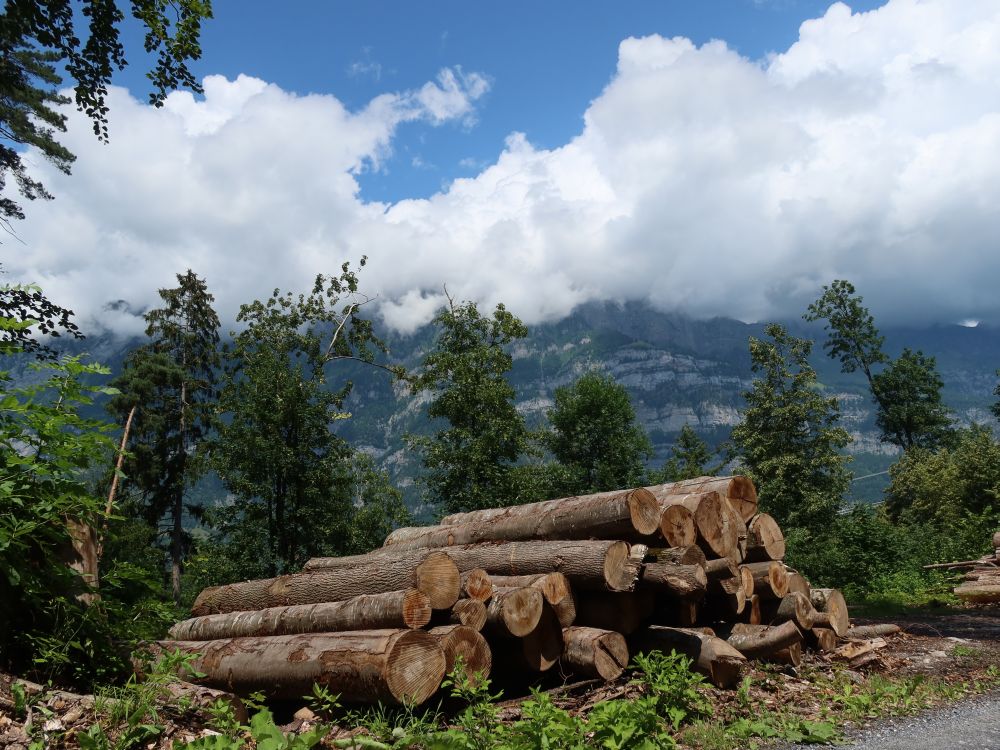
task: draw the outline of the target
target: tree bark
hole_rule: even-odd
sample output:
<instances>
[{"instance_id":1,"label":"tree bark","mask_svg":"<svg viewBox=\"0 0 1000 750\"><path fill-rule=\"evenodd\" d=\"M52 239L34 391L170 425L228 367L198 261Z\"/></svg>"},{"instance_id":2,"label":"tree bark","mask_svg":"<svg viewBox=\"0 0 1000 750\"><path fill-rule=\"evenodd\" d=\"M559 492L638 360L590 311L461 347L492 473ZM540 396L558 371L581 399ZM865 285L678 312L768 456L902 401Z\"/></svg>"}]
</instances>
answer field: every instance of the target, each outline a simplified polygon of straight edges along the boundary
<instances>
[{"instance_id":1,"label":"tree bark","mask_svg":"<svg viewBox=\"0 0 1000 750\"><path fill-rule=\"evenodd\" d=\"M795 592L801 594L807 598L811 598L811 587L807 579L802 575L796 571L787 568L788 590L789 593Z\"/></svg>"},{"instance_id":2,"label":"tree bark","mask_svg":"<svg viewBox=\"0 0 1000 750\"><path fill-rule=\"evenodd\" d=\"M838 637L843 637L850 627L848 606L841 592L836 589L828 589L819 588L810 590L810 601L816 609L818 614L814 621L817 626L828 627L834 631Z\"/></svg>"},{"instance_id":3,"label":"tree bark","mask_svg":"<svg viewBox=\"0 0 1000 750\"><path fill-rule=\"evenodd\" d=\"M436 625L460 625L469 627L478 632L484 628L487 617L487 605L476 599L460 599L453 606L451 610L439 611L431 620Z\"/></svg>"},{"instance_id":4,"label":"tree bark","mask_svg":"<svg viewBox=\"0 0 1000 750\"><path fill-rule=\"evenodd\" d=\"M652 624L674 627L693 627L698 621L704 607L703 603L692 600L680 600L667 597L658 597L654 605L654 611L650 620Z\"/></svg>"},{"instance_id":5,"label":"tree bark","mask_svg":"<svg viewBox=\"0 0 1000 750\"><path fill-rule=\"evenodd\" d=\"M191 664L195 670L206 675L197 682L245 695L258 690L272 698L299 698L310 691L315 683L323 686L350 702L365 703L379 702L421 704L436 692L445 674L445 656L434 637L425 631L403 630L377 630L373 631L231 639L209 641L161 641L161 647L198 655Z\"/></svg>"},{"instance_id":6,"label":"tree bark","mask_svg":"<svg viewBox=\"0 0 1000 750\"><path fill-rule=\"evenodd\" d=\"M672 494L679 494L717 491L723 497L727 499L745 522L749 522L757 512L758 503L756 490L751 480L747 477L739 475L727 477L703 477L671 483L663 486L669 487Z\"/></svg>"},{"instance_id":7,"label":"tree bark","mask_svg":"<svg viewBox=\"0 0 1000 750\"><path fill-rule=\"evenodd\" d=\"M407 548L420 547L438 548L475 543L505 541L510 542L534 540L615 539L651 536L659 529L660 515L659 506L649 492L641 489L609 492L449 516L450 523L426 528L422 534L401 529L392 532L385 541L385 547Z\"/></svg>"},{"instance_id":8,"label":"tree bark","mask_svg":"<svg viewBox=\"0 0 1000 750\"><path fill-rule=\"evenodd\" d=\"M562 573L549 573L518 576L492 576L496 586L515 587L530 587L538 589L542 594L546 602L554 611L561 626L566 627L572 625L576 617L575 597L568 579Z\"/></svg>"},{"instance_id":9,"label":"tree bark","mask_svg":"<svg viewBox=\"0 0 1000 750\"><path fill-rule=\"evenodd\" d=\"M478 600L482 602L488 601L492 594L492 582L490 577L483 569L477 568L461 574L460 595L465 598Z\"/></svg>"},{"instance_id":10,"label":"tree bark","mask_svg":"<svg viewBox=\"0 0 1000 750\"><path fill-rule=\"evenodd\" d=\"M819 652L828 652L832 651L836 648L837 640L837 635L832 629L824 627L814 627L805 633L805 642L811 648Z\"/></svg>"},{"instance_id":11,"label":"tree bark","mask_svg":"<svg viewBox=\"0 0 1000 750\"><path fill-rule=\"evenodd\" d=\"M445 655L445 674L450 674L454 671L457 659L461 658L465 672L470 679L473 685L477 685L484 679L488 678L492 667L492 652L486 639L475 629L464 625L453 624L433 628L428 631L436 640Z\"/></svg>"},{"instance_id":12,"label":"tree bark","mask_svg":"<svg viewBox=\"0 0 1000 750\"><path fill-rule=\"evenodd\" d=\"M650 626L635 634L630 640L633 653L658 650L668 652L672 649L684 654L693 660L693 668L706 675L711 683L720 688L731 688L739 683L742 673L746 666L746 658L737 650L721 639L695 630L654 626Z\"/></svg>"},{"instance_id":13,"label":"tree bark","mask_svg":"<svg viewBox=\"0 0 1000 750\"><path fill-rule=\"evenodd\" d=\"M762 624L762 616L761 612L760 599L758 595L754 594L747 598L744 609L740 617L741 622L754 625L758 625Z\"/></svg>"},{"instance_id":14,"label":"tree bark","mask_svg":"<svg viewBox=\"0 0 1000 750\"><path fill-rule=\"evenodd\" d=\"M732 558L724 557L706 561L704 566L707 577L709 581L715 581L727 578L737 577L741 575L737 564Z\"/></svg>"},{"instance_id":15,"label":"tree bark","mask_svg":"<svg viewBox=\"0 0 1000 750\"><path fill-rule=\"evenodd\" d=\"M881 637L896 634L903 630L900 626L893 624L875 624L871 625L856 626L847 629L841 637L848 639L865 639Z\"/></svg>"},{"instance_id":16,"label":"tree bark","mask_svg":"<svg viewBox=\"0 0 1000 750\"><path fill-rule=\"evenodd\" d=\"M708 581L704 568L699 565L678 565L666 563L648 563L643 566L639 588L664 592L679 598L698 598L704 595L707 587Z\"/></svg>"},{"instance_id":17,"label":"tree bark","mask_svg":"<svg viewBox=\"0 0 1000 750\"><path fill-rule=\"evenodd\" d=\"M731 578L719 579L709 582L706 604L711 611L725 619L729 619L743 612L746 604L746 596L741 576Z\"/></svg>"},{"instance_id":18,"label":"tree bark","mask_svg":"<svg viewBox=\"0 0 1000 750\"><path fill-rule=\"evenodd\" d=\"M660 563L669 563L687 565L697 565L706 566L707 560L704 551L693 542L691 545L674 547L666 549L655 549L650 551L653 558Z\"/></svg>"},{"instance_id":19,"label":"tree bark","mask_svg":"<svg viewBox=\"0 0 1000 750\"><path fill-rule=\"evenodd\" d=\"M788 578L784 565L779 562L767 562L749 563L741 566L752 573L754 580L754 593L758 595L762 602L779 600L788 593Z\"/></svg>"},{"instance_id":20,"label":"tree bark","mask_svg":"<svg viewBox=\"0 0 1000 750\"><path fill-rule=\"evenodd\" d=\"M684 494L675 493L671 484L647 487L660 504L661 512L673 505L681 505L691 512L697 534L697 544L703 548L707 555L714 557L731 557L735 555L738 543L737 530L732 524L724 509L724 498L715 491Z\"/></svg>"},{"instance_id":21,"label":"tree bark","mask_svg":"<svg viewBox=\"0 0 1000 750\"><path fill-rule=\"evenodd\" d=\"M506 588L494 587L493 595L487 606L487 616L484 628L487 632L502 636L523 637L534 630L542 616L544 601L542 593L537 589L528 587L516 588Z\"/></svg>"},{"instance_id":22,"label":"tree bark","mask_svg":"<svg viewBox=\"0 0 1000 750\"><path fill-rule=\"evenodd\" d=\"M458 569L449 556L441 552L426 552L418 564L406 559L399 561L387 560L333 570L290 574L274 578L206 588L200 593L192 607L192 614L197 615L263 609L269 607L341 601L363 594L385 593L413 587L426 595L434 609L449 609L458 599L460 581Z\"/></svg>"},{"instance_id":23,"label":"tree bark","mask_svg":"<svg viewBox=\"0 0 1000 750\"><path fill-rule=\"evenodd\" d=\"M562 663L569 671L584 677L601 678L608 681L615 679L620 676L628 665L629 657L628 647L625 639L620 633L608 630L581 626L563 628L563 644Z\"/></svg>"},{"instance_id":24,"label":"tree bark","mask_svg":"<svg viewBox=\"0 0 1000 750\"><path fill-rule=\"evenodd\" d=\"M816 611L810 601L803 594L793 592L788 594L778 602L769 602L763 615L764 619L774 625L789 621L794 622L802 632L810 629L815 625Z\"/></svg>"},{"instance_id":25,"label":"tree bark","mask_svg":"<svg viewBox=\"0 0 1000 750\"><path fill-rule=\"evenodd\" d=\"M727 642L749 659L757 659L764 658L794 644L800 644L803 638L802 634L794 622L785 622L776 626L753 625L741 623L734 624L726 638Z\"/></svg>"},{"instance_id":26,"label":"tree bark","mask_svg":"<svg viewBox=\"0 0 1000 750\"><path fill-rule=\"evenodd\" d=\"M797 668L801 663L802 659L802 643L797 643L775 652L763 658L764 661L780 664L790 665Z\"/></svg>"},{"instance_id":27,"label":"tree bark","mask_svg":"<svg viewBox=\"0 0 1000 750\"><path fill-rule=\"evenodd\" d=\"M171 639L201 641L229 638L400 628L420 629L430 622L432 610L427 596L415 589L384 593L385 594L361 595L343 601L273 607L257 610L222 613L188 619L173 626L169 632Z\"/></svg>"},{"instance_id":28,"label":"tree bark","mask_svg":"<svg viewBox=\"0 0 1000 750\"><path fill-rule=\"evenodd\" d=\"M764 513L759 513L748 522L747 548L745 558L745 562L757 562L784 559L786 548L784 537L780 527L771 515Z\"/></svg>"},{"instance_id":29,"label":"tree bark","mask_svg":"<svg viewBox=\"0 0 1000 750\"><path fill-rule=\"evenodd\" d=\"M662 509L660 521L660 531L668 546L673 547L683 547L696 544L697 540L697 531L693 515L689 509L683 505L675 504Z\"/></svg>"},{"instance_id":30,"label":"tree bark","mask_svg":"<svg viewBox=\"0 0 1000 750\"><path fill-rule=\"evenodd\" d=\"M657 598L651 590L621 593L583 593L577 601L577 615L576 624L629 634L641 628L654 613Z\"/></svg>"}]
</instances>

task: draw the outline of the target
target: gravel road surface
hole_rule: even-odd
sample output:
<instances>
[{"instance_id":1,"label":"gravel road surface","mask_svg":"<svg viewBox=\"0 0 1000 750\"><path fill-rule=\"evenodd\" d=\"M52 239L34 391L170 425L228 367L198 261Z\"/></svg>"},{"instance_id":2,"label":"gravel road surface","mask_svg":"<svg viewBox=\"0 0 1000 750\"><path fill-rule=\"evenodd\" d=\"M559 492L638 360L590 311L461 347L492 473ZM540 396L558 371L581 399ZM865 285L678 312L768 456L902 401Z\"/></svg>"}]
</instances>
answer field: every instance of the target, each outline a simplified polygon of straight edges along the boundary
<instances>
[{"instance_id":1,"label":"gravel road surface","mask_svg":"<svg viewBox=\"0 0 1000 750\"><path fill-rule=\"evenodd\" d=\"M915 716L903 718L879 724L849 736L849 743L839 747L852 750L1000 750L1000 693L994 692L986 695L960 702ZM786 750L805 750L816 746L793 745Z\"/></svg>"}]
</instances>

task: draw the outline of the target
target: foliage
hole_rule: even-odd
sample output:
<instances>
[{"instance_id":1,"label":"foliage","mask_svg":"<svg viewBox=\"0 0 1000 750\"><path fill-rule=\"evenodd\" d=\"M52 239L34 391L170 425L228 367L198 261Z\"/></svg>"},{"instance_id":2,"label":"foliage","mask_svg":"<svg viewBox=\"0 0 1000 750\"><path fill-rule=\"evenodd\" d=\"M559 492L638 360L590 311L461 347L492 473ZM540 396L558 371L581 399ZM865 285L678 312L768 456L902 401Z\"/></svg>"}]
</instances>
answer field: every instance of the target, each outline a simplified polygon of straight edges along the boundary
<instances>
[{"instance_id":1,"label":"foliage","mask_svg":"<svg viewBox=\"0 0 1000 750\"><path fill-rule=\"evenodd\" d=\"M712 453L705 441L701 439L690 425L684 425L681 430L672 448L672 454L655 480L661 482L673 482L705 476L715 476L721 469L723 465L711 466Z\"/></svg>"},{"instance_id":2,"label":"foliage","mask_svg":"<svg viewBox=\"0 0 1000 750\"><path fill-rule=\"evenodd\" d=\"M246 732L253 744L248 746L247 738L225 734L211 735L188 742L175 741L174 746L175 750L243 750L249 746L261 750L308 750L319 745L329 730L321 724L299 734L284 733L276 723L270 709L262 708L252 715Z\"/></svg>"},{"instance_id":3,"label":"foliage","mask_svg":"<svg viewBox=\"0 0 1000 750\"><path fill-rule=\"evenodd\" d=\"M849 442L848 433L837 425L839 410L836 399L823 396L814 370L808 362L812 342L790 336L783 326L772 324L765 329L771 341L750 338L750 350L753 370L758 376L744 396L747 403L742 422L733 429L732 436L742 467L758 486L761 508L772 514L785 529L802 528L819 532L833 521L849 483L849 473L845 465L848 459L841 452Z\"/></svg>"},{"instance_id":4,"label":"foliage","mask_svg":"<svg viewBox=\"0 0 1000 750\"><path fill-rule=\"evenodd\" d=\"M571 385L554 389L554 406L547 414L552 428L543 435L543 442L558 462L568 470L574 482L565 490L570 494L582 494L631 487L641 484L645 472L644 461L652 452L651 443L643 428L639 425L627 390L609 376L594 372L588 372Z\"/></svg>"},{"instance_id":5,"label":"foliage","mask_svg":"<svg viewBox=\"0 0 1000 750\"><path fill-rule=\"evenodd\" d=\"M0 143L0 188L11 174L23 199L51 198L41 183L29 177L22 156L24 146L31 146L63 173L69 173L74 156L57 141L56 133L66 130L66 116L58 109L72 101L58 92L62 79L58 71L64 70L73 81L75 105L91 119L96 136L106 141L108 134L106 96L115 70L126 67L125 51L120 39L120 27L125 17L114 0L91 0L85 3L68 0L51 0L41 3L30 0L8 0L0 17L0 84L4 93L0 108L0 134L10 145ZM145 26L144 51L158 55L155 63L147 75L152 84L151 103L159 107L170 90L182 86L200 93L201 89L186 64L199 58L201 22L212 15L210 0L180 0L170 3L159 0L138 0L132 3L132 16ZM24 217L18 202L7 196L0 199L0 222Z\"/></svg>"},{"instance_id":6,"label":"foliage","mask_svg":"<svg viewBox=\"0 0 1000 750\"><path fill-rule=\"evenodd\" d=\"M935 358L924 355L921 351L913 352L907 348L881 372L873 377L873 387L882 405L876 416L876 424L882 432L882 439L910 450L915 447L936 448L952 439L952 419L942 401L941 392L943 382L937 372Z\"/></svg>"},{"instance_id":7,"label":"foliage","mask_svg":"<svg viewBox=\"0 0 1000 750\"><path fill-rule=\"evenodd\" d=\"M113 383L121 392L109 402L108 409L124 423L133 414L128 446L131 454L125 464L124 493L133 490L142 500L140 518L154 528L165 520L170 531L171 582L175 603L179 603L182 566L188 545L182 522L185 511L197 512L197 508L184 504L185 491L203 472L204 463L200 460L207 440L216 426L216 372L220 364L218 349L219 319L211 305L215 297L208 293L205 282L189 270L184 275L177 274L178 288L158 290L164 305L146 313L148 344L135 350L128 356L122 373Z\"/></svg>"},{"instance_id":8,"label":"foliage","mask_svg":"<svg viewBox=\"0 0 1000 750\"><path fill-rule=\"evenodd\" d=\"M214 450L217 470L237 502L219 509L218 517L227 552L241 556L244 575L271 575L299 568L311 556L363 552L378 544L393 521L406 515L399 496L364 459L357 459L351 447L330 429L330 423L351 417L342 409L353 385L350 381L332 382L332 364L344 360L360 361L401 375L398 369L375 363L376 353L386 349L357 311L368 300L359 295L357 276L345 262L338 277L318 276L309 294L294 295L276 290L267 301L242 305L237 320L247 326L234 336L232 348L227 351L221 407L230 417L222 426Z\"/></svg>"},{"instance_id":9,"label":"foliage","mask_svg":"<svg viewBox=\"0 0 1000 750\"><path fill-rule=\"evenodd\" d=\"M868 309L862 305L863 298L857 294L854 286L847 280L836 280L829 286L824 286L822 296L809 306L803 318L811 322L825 320L824 329L829 335L823 346L830 357L839 359L844 373L851 373L862 370L871 386L874 377L873 366L889 361L882 349L885 339L880 334Z\"/></svg>"},{"instance_id":10,"label":"foliage","mask_svg":"<svg viewBox=\"0 0 1000 750\"><path fill-rule=\"evenodd\" d=\"M55 359L55 350L39 341L38 336L43 334L57 339L65 332L77 339L82 339L83 335L76 324L71 320L72 311L55 304L46 298L39 287L32 285L15 284L0 286L0 337L0 355L21 352L34 354L40 358Z\"/></svg>"},{"instance_id":11,"label":"foliage","mask_svg":"<svg viewBox=\"0 0 1000 750\"><path fill-rule=\"evenodd\" d=\"M433 394L427 413L431 419L444 420L448 425L432 436L408 436L408 444L421 453L427 475L423 478L429 501L447 513L514 504L517 495L514 466L528 447L528 431L514 404L515 392L504 376L512 367L512 358L505 347L528 334L525 326L501 304L490 317L483 317L473 301L457 305L449 299L449 306L438 312L434 320L440 331L434 349L424 358L422 372L411 381L414 392L427 391Z\"/></svg>"}]
</instances>

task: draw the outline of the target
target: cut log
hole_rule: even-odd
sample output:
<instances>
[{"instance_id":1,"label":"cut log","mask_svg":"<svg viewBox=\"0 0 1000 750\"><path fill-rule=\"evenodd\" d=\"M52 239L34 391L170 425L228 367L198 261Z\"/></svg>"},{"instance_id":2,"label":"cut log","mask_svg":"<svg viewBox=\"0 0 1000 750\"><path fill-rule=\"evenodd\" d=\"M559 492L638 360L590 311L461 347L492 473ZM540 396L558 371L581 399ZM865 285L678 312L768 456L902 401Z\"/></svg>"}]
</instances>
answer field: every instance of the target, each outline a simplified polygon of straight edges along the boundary
<instances>
[{"instance_id":1,"label":"cut log","mask_svg":"<svg viewBox=\"0 0 1000 750\"><path fill-rule=\"evenodd\" d=\"M492 653L486 639L475 629L461 625L448 625L433 628L428 631L437 641L444 654L445 660L445 674L451 674L455 668L456 660L461 657L465 672L474 685L489 677L492 665Z\"/></svg>"},{"instance_id":2,"label":"cut log","mask_svg":"<svg viewBox=\"0 0 1000 750\"><path fill-rule=\"evenodd\" d=\"M385 546L399 548L416 547L437 548L496 541L558 540L600 538L611 539L650 536L659 529L661 512L659 506L650 493L640 488L553 500L449 516L449 523L425 528L421 534L403 528L392 532L385 540Z\"/></svg>"},{"instance_id":3,"label":"cut log","mask_svg":"<svg viewBox=\"0 0 1000 750\"><path fill-rule=\"evenodd\" d=\"M562 664L569 671L583 677L601 678L608 681L613 680L620 676L628 665L629 653L625 638L619 632L589 627L572 627L563 629L563 643Z\"/></svg>"},{"instance_id":4,"label":"cut log","mask_svg":"<svg viewBox=\"0 0 1000 750\"><path fill-rule=\"evenodd\" d=\"M274 607L257 610L222 613L188 619L173 626L169 632L170 638L177 640L210 640L230 638L381 629L406 627L416 629L426 626L430 621L432 611L428 597L415 588L381 594L361 595L342 601Z\"/></svg>"},{"instance_id":5,"label":"cut log","mask_svg":"<svg viewBox=\"0 0 1000 750\"><path fill-rule=\"evenodd\" d=\"M880 624L857 626L849 628L845 631L842 637L853 640L858 639L866 639L877 638L895 634L902 632L902 628L898 625L884 623L886 624Z\"/></svg>"},{"instance_id":6,"label":"cut log","mask_svg":"<svg viewBox=\"0 0 1000 750\"><path fill-rule=\"evenodd\" d=\"M694 668L706 676L713 685L720 688L732 688L738 684L746 664L746 658L738 651L722 639L693 630L658 626L650 626L637 633L630 638L633 653L644 653L656 650L668 652L672 649L682 653L692 659Z\"/></svg>"},{"instance_id":7,"label":"cut log","mask_svg":"<svg viewBox=\"0 0 1000 750\"><path fill-rule=\"evenodd\" d=\"M740 578L745 595L748 600L755 593L756 583L752 572L743 566L738 567L738 577Z\"/></svg>"},{"instance_id":8,"label":"cut log","mask_svg":"<svg viewBox=\"0 0 1000 750\"><path fill-rule=\"evenodd\" d=\"M976 603L991 603L1000 602L1000 584L984 584L977 582L964 583L954 589L955 595L964 601Z\"/></svg>"},{"instance_id":9,"label":"cut log","mask_svg":"<svg viewBox=\"0 0 1000 750\"><path fill-rule=\"evenodd\" d=\"M743 612L746 604L746 596L741 577L714 580L709 583L706 603L710 611L724 619L729 619Z\"/></svg>"},{"instance_id":10,"label":"cut log","mask_svg":"<svg viewBox=\"0 0 1000 750\"><path fill-rule=\"evenodd\" d=\"M758 512L757 492L752 482L747 476L731 476L729 477L701 477L688 480L684 480L667 485L673 494L716 491L730 502L746 523Z\"/></svg>"},{"instance_id":11,"label":"cut log","mask_svg":"<svg viewBox=\"0 0 1000 750\"><path fill-rule=\"evenodd\" d=\"M654 612L650 619L652 624L674 627L692 627L696 625L702 612L703 604L690 599L680 600L663 596L659 596L654 604Z\"/></svg>"},{"instance_id":12,"label":"cut log","mask_svg":"<svg viewBox=\"0 0 1000 750\"><path fill-rule=\"evenodd\" d=\"M736 577L740 576L739 567L735 561L731 558L727 557L709 560L704 565L705 571L709 581L713 581Z\"/></svg>"},{"instance_id":13,"label":"cut log","mask_svg":"<svg viewBox=\"0 0 1000 750\"><path fill-rule=\"evenodd\" d=\"M621 593L582 593L578 599L576 624L629 634L641 628L653 614L657 598L651 590Z\"/></svg>"},{"instance_id":14,"label":"cut log","mask_svg":"<svg viewBox=\"0 0 1000 750\"><path fill-rule=\"evenodd\" d=\"M783 563L771 561L773 562L746 563L743 567L751 572L754 579L754 591L760 598L762 603L766 601L781 600L788 592L788 584L787 575Z\"/></svg>"},{"instance_id":15,"label":"cut log","mask_svg":"<svg viewBox=\"0 0 1000 750\"><path fill-rule=\"evenodd\" d=\"M814 627L805 633L805 641L808 646L814 650L820 652L829 652L835 650L838 638L836 634L832 629L824 627Z\"/></svg>"},{"instance_id":16,"label":"cut log","mask_svg":"<svg viewBox=\"0 0 1000 750\"><path fill-rule=\"evenodd\" d=\"M681 546L669 548L663 548L650 550L651 555L658 563L668 563L686 565L700 565L704 567L707 561L704 551L694 543L686 546Z\"/></svg>"},{"instance_id":17,"label":"cut log","mask_svg":"<svg viewBox=\"0 0 1000 750\"><path fill-rule=\"evenodd\" d=\"M749 659L762 659L790 646L800 644L803 637L797 626L792 622L785 622L776 626L753 625L741 623L734 624L726 638L727 642Z\"/></svg>"},{"instance_id":18,"label":"cut log","mask_svg":"<svg viewBox=\"0 0 1000 750\"><path fill-rule=\"evenodd\" d=\"M476 599L460 599L453 606L451 610L437 612L432 619L436 626L459 625L468 627L478 632L482 630L485 625L487 617L487 605Z\"/></svg>"},{"instance_id":19,"label":"cut log","mask_svg":"<svg viewBox=\"0 0 1000 750\"><path fill-rule=\"evenodd\" d=\"M797 572L798 571L787 570L788 590L789 593L794 592L799 593L807 598L811 598L811 587L808 581L804 576Z\"/></svg>"},{"instance_id":20,"label":"cut log","mask_svg":"<svg viewBox=\"0 0 1000 750\"><path fill-rule=\"evenodd\" d=\"M797 643L775 652L763 658L764 661L780 664L790 665L797 668L802 662L802 643Z\"/></svg>"},{"instance_id":21,"label":"cut log","mask_svg":"<svg viewBox=\"0 0 1000 750\"><path fill-rule=\"evenodd\" d=\"M533 541L461 546L449 548L447 554L463 572L479 566L492 576L533 574L558 572L564 574L574 587L586 590L627 591L633 590L638 580L641 564L630 556L630 546L624 541Z\"/></svg>"},{"instance_id":22,"label":"cut log","mask_svg":"<svg viewBox=\"0 0 1000 750\"><path fill-rule=\"evenodd\" d=\"M386 560L333 570L290 574L276 578L238 583L206 588L200 593L192 607L192 613L197 616L218 613L255 610L278 606L343 601L362 594L386 593L414 587L426 595L433 609L449 609L458 599L460 581L458 569L447 554L440 552L426 552L415 565L411 560L396 561Z\"/></svg>"},{"instance_id":23,"label":"cut log","mask_svg":"<svg viewBox=\"0 0 1000 750\"><path fill-rule=\"evenodd\" d=\"M416 705L424 702L436 692L445 674L445 656L436 639L427 632L410 630L374 630L374 631L230 639L207 641L161 641L161 647L198 655L190 666L204 675L197 682L243 695L259 691L272 698L298 698L310 692L316 683L352 702L365 703L381 702Z\"/></svg>"},{"instance_id":24,"label":"cut log","mask_svg":"<svg viewBox=\"0 0 1000 750\"><path fill-rule=\"evenodd\" d=\"M487 616L485 630L496 635L504 636L523 637L536 627L542 614L544 600L540 591L531 587L513 588L494 587L493 595L487 606Z\"/></svg>"},{"instance_id":25,"label":"cut log","mask_svg":"<svg viewBox=\"0 0 1000 750\"><path fill-rule=\"evenodd\" d=\"M817 588L811 590L810 600L819 615L815 618L815 625L832 628L838 637L843 637L849 627L849 615L847 603L841 592L836 589Z\"/></svg>"},{"instance_id":26,"label":"cut log","mask_svg":"<svg viewBox=\"0 0 1000 750\"><path fill-rule=\"evenodd\" d=\"M697 542L707 554L713 557L731 557L735 555L738 541L737 530L730 522L724 508L724 498L717 492L708 492L677 494L672 490L673 485L661 485L647 488L656 497L662 512L672 505L682 505L691 512L697 532Z\"/></svg>"},{"instance_id":27,"label":"cut log","mask_svg":"<svg viewBox=\"0 0 1000 750\"><path fill-rule=\"evenodd\" d=\"M647 563L643 567L639 584L640 588L663 592L679 598L698 598L704 595L708 581L704 568L698 565L678 565L666 563Z\"/></svg>"},{"instance_id":28,"label":"cut log","mask_svg":"<svg viewBox=\"0 0 1000 750\"><path fill-rule=\"evenodd\" d=\"M1000 548L1000 531L995 532L992 538L992 544L995 550L996 549Z\"/></svg>"},{"instance_id":29,"label":"cut log","mask_svg":"<svg viewBox=\"0 0 1000 750\"><path fill-rule=\"evenodd\" d=\"M731 556L738 562L742 562L745 558L748 542L748 529L746 523L728 500L723 498L723 512L726 524L733 529L737 542L734 552Z\"/></svg>"},{"instance_id":30,"label":"cut log","mask_svg":"<svg viewBox=\"0 0 1000 750\"><path fill-rule=\"evenodd\" d=\"M542 616L534 630L521 639L521 655L526 666L533 671L540 672L548 671L558 662L563 650L562 629L553 610L548 604L544 604Z\"/></svg>"},{"instance_id":31,"label":"cut log","mask_svg":"<svg viewBox=\"0 0 1000 750\"><path fill-rule=\"evenodd\" d=\"M747 598L744 609L740 616L740 621L748 624L757 625L762 624L762 617L760 603L760 599L758 595L754 594Z\"/></svg>"},{"instance_id":32,"label":"cut log","mask_svg":"<svg viewBox=\"0 0 1000 750\"><path fill-rule=\"evenodd\" d=\"M465 598L478 600L482 602L488 601L492 594L492 582L490 576L483 570L479 568L475 568L461 574L460 582L460 595Z\"/></svg>"},{"instance_id":33,"label":"cut log","mask_svg":"<svg viewBox=\"0 0 1000 750\"><path fill-rule=\"evenodd\" d=\"M783 560L785 553L785 542L783 534L779 526L771 515L764 513L760 513L753 517L747 524L748 534L745 561L750 562L755 562L775 560Z\"/></svg>"},{"instance_id":34,"label":"cut log","mask_svg":"<svg viewBox=\"0 0 1000 750\"><path fill-rule=\"evenodd\" d=\"M659 530L669 547L682 547L692 545L697 542L697 531L692 512L685 505L675 504L662 509Z\"/></svg>"},{"instance_id":35,"label":"cut log","mask_svg":"<svg viewBox=\"0 0 1000 750\"><path fill-rule=\"evenodd\" d=\"M803 632L810 629L815 625L816 611L808 598L798 593L789 593L777 603L769 602L763 614L764 619L774 625L789 621L794 622Z\"/></svg>"}]
</instances>

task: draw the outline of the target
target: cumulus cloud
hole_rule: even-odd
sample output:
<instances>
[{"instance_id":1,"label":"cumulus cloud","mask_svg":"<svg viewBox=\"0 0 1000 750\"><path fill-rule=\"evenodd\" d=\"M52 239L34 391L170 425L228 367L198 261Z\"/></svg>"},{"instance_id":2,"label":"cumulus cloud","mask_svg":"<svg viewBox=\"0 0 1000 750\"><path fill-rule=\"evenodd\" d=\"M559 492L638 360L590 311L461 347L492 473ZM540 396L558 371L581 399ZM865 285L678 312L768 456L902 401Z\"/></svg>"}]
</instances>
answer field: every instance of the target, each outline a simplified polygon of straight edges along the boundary
<instances>
[{"instance_id":1,"label":"cumulus cloud","mask_svg":"<svg viewBox=\"0 0 1000 750\"><path fill-rule=\"evenodd\" d=\"M586 110L582 132L557 149L536 149L523 134L510 134L495 162L426 199L384 204L365 201L355 179L360 170L377 167L389 152L396 129L407 121L472 123L489 79L452 68L418 90L379 96L358 112L350 112L333 96L297 96L253 78L207 78L204 100L173 93L162 110L153 110L119 90L112 92L113 129L109 146L95 145L84 123L77 122L68 145L80 156L71 179L37 168L58 199L31 207L29 219L17 228L26 244L5 264L15 278L39 281L55 298L99 318L108 300L125 300L131 310L156 302L155 289L189 266L207 278L229 318L240 302L267 294L272 287L303 288L311 276L367 253L363 282L380 297L386 322L408 331L432 317L445 283L454 298L504 303L528 322L557 319L585 301L639 299L699 316L728 315L748 320L798 315L822 284L839 277L853 279L881 319L1000 321L1000 252L1000 8L994 0L893 0L878 10L857 15L841 3L802 25L797 43L760 61L747 60L718 40L698 47L686 39L653 36L621 42L617 70ZM120 314L106 323L126 330Z\"/></svg>"}]
</instances>

